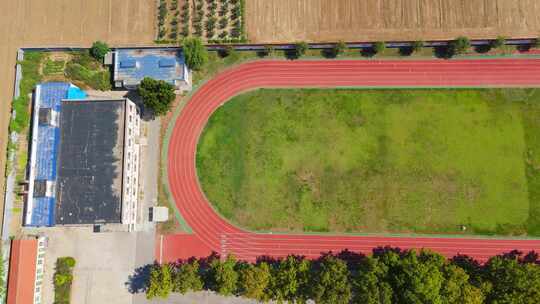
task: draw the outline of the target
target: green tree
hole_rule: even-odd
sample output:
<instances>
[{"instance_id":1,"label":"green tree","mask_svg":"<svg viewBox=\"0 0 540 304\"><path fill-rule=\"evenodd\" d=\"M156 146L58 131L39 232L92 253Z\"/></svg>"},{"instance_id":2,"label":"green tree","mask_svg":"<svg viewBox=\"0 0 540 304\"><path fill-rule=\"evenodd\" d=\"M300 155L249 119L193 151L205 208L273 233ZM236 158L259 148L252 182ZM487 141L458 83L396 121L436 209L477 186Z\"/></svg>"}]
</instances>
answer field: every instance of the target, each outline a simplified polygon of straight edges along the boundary
<instances>
[{"instance_id":1,"label":"green tree","mask_svg":"<svg viewBox=\"0 0 540 304\"><path fill-rule=\"evenodd\" d=\"M297 57L301 57L305 54L309 47L309 45L305 42L297 42L295 45L295 52Z\"/></svg>"},{"instance_id":2,"label":"green tree","mask_svg":"<svg viewBox=\"0 0 540 304\"><path fill-rule=\"evenodd\" d=\"M196 37L189 37L184 39L182 43L182 47L185 59L185 61L189 68L195 70L199 70L203 68L206 64L208 60L208 53L201 39Z\"/></svg>"},{"instance_id":3,"label":"green tree","mask_svg":"<svg viewBox=\"0 0 540 304\"><path fill-rule=\"evenodd\" d=\"M444 278L441 269L444 263L444 257L438 254L426 251L422 251L418 254L413 250L405 253L397 266L390 270L392 274L392 283L396 302L407 304L434 303L432 304L442 303L440 292Z\"/></svg>"},{"instance_id":4,"label":"green tree","mask_svg":"<svg viewBox=\"0 0 540 304\"><path fill-rule=\"evenodd\" d=\"M540 303L540 268L537 264L527 263L519 263L516 257L505 257L497 256L488 260L484 268L484 280L490 282L492 287L486 296L487 303Z\"/></svg>"},{"instance_id":5,"label":"green tree","mask_svg":"<svg viewBox=\"0 0 540 304\"><path fill-rule=\"evenodd\" d=\"M331 255L327 255L322 258L318 264L318 268L313 275L313 283L311 287L313 299L316 303L326 303L330 304L337 303L341 303L346 304L350 302L352 295L349 279L350 274L346 263L339 259Z\"/></svg>"},{"instance_id":6,"label":"green tree","mask_svg":"<svg viewBox=\"0 0 540 304\"><path fill-rule=\"evenodd\" d=\"M235 269L237 262L234 256L230 255L223 261L216 259L213 260L210 265L210 285L211 289L222 295L230 295L236 293L238 278L239 276Z\"/></svg>"},{"instance_id":7,"label":"green tree","mask_svg":"<svg viewBox=\"0 0 540 304\"><path fill-rule=\"evenodd\" d=\"M102 62L105 56L110 50L109 46L104 42L100 41L95 41L92 45L91 50L90 48L90 53L95 59Z\"/></svg>"},{"instance_id":8,"label":"green tree","mask_svg":"<svg viewBox=\"0 0 540 304\"><path fill-rule=\"evenodd\" d=\"M274 52L275 51L274 46L270 45L266 45L264 51L267 56L272 55Z\"/></svg>"},{"instance_id":9,"label":"green tree","mask_svg":"<svg viewBox=\"0 0 540 304\"><path fill-rule=\"evenodd\" d=\"M271 284L272 298L280 302L283 301L291 301L297 300L300 287L308 283L305 282L306 276L306 272L309 272L309 262L308 262L301 258L291 255L280 261L272 270L272 277Z\"/></svg>"},{"instance_id":10,"label":"green tree","mask_svg":"<svg viewBox=\"0 0 540 304\"><path fill-rule=\"evenodd\" d=\"M417 52L421 51L424 46L424 41L420 40L419 40L412 42L411 47L411 48L413 52Z\"/></svg>"},{"instance_id":11,"label":"green tree","mask_svg":"<svg viewBox=\"0 0 540 304\"><path fill-rule=\"evenodd\" d=\"M160 265L153 265L150 271L149 283L146 291L146 295L147 299L150 299L158 297L163 298L167 298L172 290L171 268L169 264L164 264Z\"/></svg>"},{"instance_id":12,"label":"green tree","mask_svg":"<svg viewBox=\"0 0 540 304\"><path fill-rule=\"evenodd\" d=\"M171 105L175 98L175 90L174 86L162 80L157 80L147 77L145 77L141 82L138 87L137 91L143 100L144 105L148 108L153 110L154 114L158 116L166 114L170 109Z\"/></svg>"},{"instance_id":13,"label":"green tree","mask_svg":"<svg viewBox=\"0 0 540 304\"><path fill-rule=\"evenodd\" d=\"M189 291L198 291L202 290L203 286L203 282L199 273L199 265L198 261L194 260L182 264L174 271L172 275L173 287L173 291L179 293L183 294Z\"/></svg>"},{"instance_id":14,"label":"green tree","mask_svg":"<svg viewBox=\"0 0 540 304\"><path fill-rule=\"evenodd\" d=\"M372 46L372 50L374 54L376 54L380 53L386 49L386 45L385 42L379 41L377 42L375 42Z\"/></svg>"},{"instance_id":15,"label":"green tree","mask_svg":"<svg viewBox=\"0 0 540 304\"><path fill-rule=\"evenodd\" d=\"M452 55L459 54L457 55L466 53L471 46L470 41L467 37L461 36L455 39L456 40L451 41L449 47L450 47L449 52Z\"/></svg>"},{"instance_id":16,"label":"green tree","mask_svg":"<svg viewBox=\"0 0 540 304\"><path fill-rule=\"evenodd\" d=\"M373 304L392 304L393 292L391 286L387 281L388 267L383 263L379 262L377 258L367 257L359 263L359 268L353 280L353 287L355 291L355 296L354 303Z\"/></svg>"},{"instance_id":17,"label":"green tree","mask_svg":"<svg viewBox=\"0 0 540 304\"><path fill-rule=\"evenodd\" d=\"M271 273L269 265L263 262L257 265L248 265L239 271L239 280L238 287L239 285L240 294L248 298L255 299L259 301L268 301L270 297L268 290L271 278Z\"/></svg>"},{"instance_id":18,"label":"green tree","mask_svg":"<svg viewBox=\"0 0 540 304\"><path fill-rule=\"evenodd\" d=\"M505 45L506 39L506 38L502 36L499 36L495 39L490 41L490 47L496 49L501 47Z\"/></svg>"},{"instance_id":19,"label":"green tree","mask_svg":"<svg viewBox=\"0 0 540 304\"><path fill-rule=\"evenodd\" d=\"M334 47L334 52L336 56L338 56L344 53L348 48L347 44L343 41L339 41Z\"/></svg>"},{"instance_id":20,"label":"green tree","mask_svg":"<svg viewBox=\"0 0 540 304\"><path fill-rule=\"evenodd\" d=\"M452 264L448 264L443 267L444 278L443 285L441 289L441 294L443 299L443 303L454 304L479 304L484 303L484 295L480 289L472 285L469 281L469 275L461 268Z\"/></svg>"}]
</instances>

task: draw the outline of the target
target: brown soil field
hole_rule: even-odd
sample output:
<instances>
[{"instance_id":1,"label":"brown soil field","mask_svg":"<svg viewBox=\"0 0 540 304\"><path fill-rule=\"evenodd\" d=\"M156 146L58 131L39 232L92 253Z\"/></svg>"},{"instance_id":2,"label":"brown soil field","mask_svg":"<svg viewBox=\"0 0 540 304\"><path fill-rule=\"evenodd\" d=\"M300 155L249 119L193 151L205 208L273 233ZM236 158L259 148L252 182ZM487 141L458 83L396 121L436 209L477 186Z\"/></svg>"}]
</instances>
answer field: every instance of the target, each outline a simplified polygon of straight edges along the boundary
<instances>
[{"instance_id":1,"label":"brown soil field","mask_svg":"<svg viewBox=\"0 0 540 304\"><path fill-rule=\"evenodd\" d=\"M452 39L460 35L465 35L471 38L487 38L502 35L508 37L536 37L540 30L540 1L536 0L246 0L246 20L248 39L252 42L260 43L301 41L320 42L329 42L341 40L350 41L391 40L423 40Z\"/></svg>"},{"instance_id":2,"label":"brown soil field","mask_svg":"<svg viewBox=\"0 0 540 304\"><path fill-rule=\"evenodd\" d=\"M3 211L5 177L4 173L8 128L14 81L17 49L21 47L68 46L80 46L89 47L94 40L103 40L114 46L125 45L148 45L152 43L155 37L156 11L156 1L147 0L6 0L0 0L0 208L0 219Z\"/></svg>"}]
</instances>

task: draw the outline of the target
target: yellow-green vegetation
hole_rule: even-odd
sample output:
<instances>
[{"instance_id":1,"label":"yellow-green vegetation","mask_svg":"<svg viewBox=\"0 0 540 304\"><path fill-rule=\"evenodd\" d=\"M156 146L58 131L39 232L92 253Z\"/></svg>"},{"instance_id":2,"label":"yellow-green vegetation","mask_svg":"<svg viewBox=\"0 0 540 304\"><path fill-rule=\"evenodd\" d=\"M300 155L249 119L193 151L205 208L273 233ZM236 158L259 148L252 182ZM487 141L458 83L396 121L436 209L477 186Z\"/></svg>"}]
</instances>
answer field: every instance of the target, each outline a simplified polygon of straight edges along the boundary
<instances>
[{"instance_id":1,"label":"yellow-green vegetation","mask_svg":"<svg viewBox=\"0 0 540 304\"><path fill-rule=\"evenodd\" d=\"M456 233L540 236L540 106L540 92L532 89L438 90L260 90L237 96L216 111L211 118L200 139L197 156L197 166L201 184L207 196L221 214L235 223L254 230L298 231Z\"/></svg>"},{"instance_id":2,"label":"yellow-green vegetation","mask_svg":"<svg viewBox=\"0 0 540 304\"><path fill-rule=\"evenodd\" d=\"M52 60L48 58L47 59L44 64L43 69L43 74L47 76L50 75L59 75L63 74L64 69L65 65L65 61L61 60Z\"/></svg>"},{"instance_id":3,"label":"yellow-green vegetation","mask_svg":"<svg viewBox=\"0 0 540 304\"><path fill-rule=\"evenodd\" d=\"M73 280L73 269L76 263L74 258L70 257L61 257L57 259L54 277L54 304L69 304L71 296L71 288Z\"/></svg>"},{"instance_id":4,"label":"yellow-green vegetation","mask_svg":"<svg viewBox=\"0 0 540 304\"><path fill-rule=\"evenodd\" d=\"M88 87L99 90L110 90L111 86L110 71L102 66L102 64L94 58L86 51L82 51L73 53L73 57L71 61L67 63L65 70L65 76L74 83L83 87Z\"/></svg>"}]
</instances>

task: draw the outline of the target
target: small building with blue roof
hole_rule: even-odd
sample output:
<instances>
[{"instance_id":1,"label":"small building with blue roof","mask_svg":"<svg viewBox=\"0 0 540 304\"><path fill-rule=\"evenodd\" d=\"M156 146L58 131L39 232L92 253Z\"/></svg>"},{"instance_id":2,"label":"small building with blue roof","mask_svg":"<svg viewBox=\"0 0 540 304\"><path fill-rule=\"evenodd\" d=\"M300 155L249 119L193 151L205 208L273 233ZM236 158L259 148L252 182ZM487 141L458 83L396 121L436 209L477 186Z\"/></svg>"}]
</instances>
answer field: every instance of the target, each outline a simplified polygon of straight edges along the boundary
<instances>
[{"instance_id":1,"label":"small building with blue roof","mask_svg":"<svg viewBox=\"0 0 540 304\"><path fill-rule=\"evenodd\" d=\"M191 90L191 78L189 70L185 63L183 54L181 50L177 48L141 48L123 49L116 49L113 53L113 61L114 79L115 87L119 88L134 89L146 76L158 80L162 80L174 85L177 90L184 91Z\"/></svg>"}]
</instances>

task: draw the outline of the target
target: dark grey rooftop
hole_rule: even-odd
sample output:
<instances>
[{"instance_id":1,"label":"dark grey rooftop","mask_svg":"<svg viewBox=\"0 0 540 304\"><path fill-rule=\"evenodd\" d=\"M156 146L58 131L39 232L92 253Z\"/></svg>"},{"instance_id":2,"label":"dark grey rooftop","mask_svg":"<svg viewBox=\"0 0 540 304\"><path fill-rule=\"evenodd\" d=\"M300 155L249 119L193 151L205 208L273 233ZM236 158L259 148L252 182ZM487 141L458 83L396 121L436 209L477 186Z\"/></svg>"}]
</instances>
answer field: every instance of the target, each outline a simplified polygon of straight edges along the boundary
<instances>
[{"instance_id":1,"label":"dark grey rooftop","mask_svg":"<svg viewBox=\"0 0 540 304\"><path fill-rule=\"evenodd\" d=\"M60 142L58 156L58 175L56 188L57 196L55 219L57 225L111 223L121 223L121 216L124 126L124 100L94 101L79 101L67 100L62 102L60 118Z\"/></svg>"}]
</instances>

